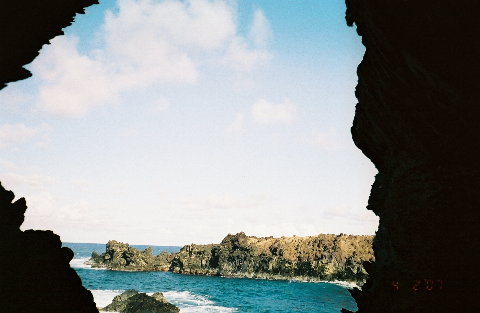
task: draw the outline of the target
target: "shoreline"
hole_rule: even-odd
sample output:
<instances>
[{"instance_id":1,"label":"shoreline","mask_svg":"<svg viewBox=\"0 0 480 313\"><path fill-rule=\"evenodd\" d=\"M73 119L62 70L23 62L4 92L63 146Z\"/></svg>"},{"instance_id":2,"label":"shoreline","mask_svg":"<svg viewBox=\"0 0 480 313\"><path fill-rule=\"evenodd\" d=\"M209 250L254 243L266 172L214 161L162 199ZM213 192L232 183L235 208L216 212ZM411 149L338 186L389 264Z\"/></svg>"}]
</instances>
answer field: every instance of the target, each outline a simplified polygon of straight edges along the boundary
<instances>
[{"instance_id":1,"label":"shoreline","mask_svg":"<svg viewBox=\"0 0 480 313\"><path fill-rule=\"evenodd\" d=\"M229 234L218 244L199 245L193 244L182 247L178 252L172 253L164 251L154 256L151 246L141 250L124 243L113 240L107 242L104 253L92 252L91 257L86 263L93 268L102 268L115 271L130 271L151 272L155 271L170 272L187 275L214 276L229 278L242 278L310 282L330 282L350 288L360 288L365 282L368 276L363 266L364 262L374 261L372 246L373 237L341 234L337 235L322 234L308 237L261 237L247 236L242 232L234 235Z\"/></svg>"},{"instance_id":2,"label":"shoreline","mask_svg":"<svg viewBox=\"0 0 480 313\"><path fill-rule=\"evenodd\" d=\"M277 281L299 282L304 283L326 283L333 284L344 287L350 289L357 288L361 290L362 286L357 283L358 282L350 281L333 280L331 281L318 279L314 277L299 276L293 277L278 276L270 277L264 277L253 275L244 274L230 275L216 275L202 274L180 273L175 272L171 271L135 270L123 269L116 269L105 267L94 267L90 264L89 260L85 260L82 265L88 265L85 267L79 267L82 268L96 270L104 270L120 272L161 272L170 273L178 275L194 276L217 277L225 278L242 279L262 280ZM83 260L86 258L73 258L72 260Z\"/></svg>"}]
</instances>

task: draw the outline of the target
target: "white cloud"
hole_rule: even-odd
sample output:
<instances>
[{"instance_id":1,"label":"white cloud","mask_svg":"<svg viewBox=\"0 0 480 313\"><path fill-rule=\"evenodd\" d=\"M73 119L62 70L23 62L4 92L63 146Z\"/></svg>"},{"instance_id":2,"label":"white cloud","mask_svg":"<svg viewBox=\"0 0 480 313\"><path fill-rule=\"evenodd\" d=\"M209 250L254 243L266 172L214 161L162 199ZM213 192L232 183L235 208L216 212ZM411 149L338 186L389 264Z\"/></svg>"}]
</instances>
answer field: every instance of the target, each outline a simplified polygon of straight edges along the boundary
<instances>
[{"instance_id":1,"label":"white cloud","mask_svg":"<svg viewBox=\"0 0 480 313\"><path fill-rule=\"evenodd\" d=\"M36 127L27 126L21 122L16 124L6 124L0 125L0 148L5 148L17 144L23 143L29 141L43 133L48 130L47 124L42 124Z\"/></svg>"},{"instance_id":2,"label":"white cloud","mask_svg":"<svg viewBox=\"0 0 480 313\"><path fill-rule=\"evenodd\" d=\"M244 211L241 210L251 209L255 209L267 202L268 198L267 194L255 194L243 196L225 193L215 193L204 197L185 200L180 201L180 203L190 209L200 211L204 214L209 212L213 214L220 214L220 212L230 214L234 214L234 212L228 213L224 211L235 210L237 214Z\"/></svg>"},{"instance_id":3,"label":"white cloud","mask_svg":"<svg viewBox=\"0 0 480 313\"><path fill-rule=\"evenodd\" d=\"M250 39L254 42L256 46L261 47L265 46L272 36L272 32L268 21L261 9L257 9L254 14L254 18L252 24L249 35Z\"/></svg>"},{"instance_id":4,"label":"white cloud","mask_svg":"<svg viewBox=\"0 0 480 313\"><path fill-rule=\"evenodd\" d=\"M250 71L254 70L257 65L263 64L267 62L271 59L271 55L268 51L261 49L249 49L247 41L242 37L235 37L230 43L228 47L227 52L224 58L224 64L238 71Z\"/></svg>"},{"instance_id":5,"label":"white cloud","mask_svg":"<svg viewBox=\"0 0 480 313\"><path fill-rule=\"evenodd\" d=\"M42 86L39 93L38 105L44 110L52 114L71 117L84 115L92 108L106 101L110 101L115 97L118 90L115 80L111 78L104 65L100 62L86 56L80 55L77 50L78 40L76 37L61 36L54 39L51 45L46 47L41 55L33 64L33 71L43 82Z\"/></svg>"},{"instance_id":6,"label":"white cloud","mask_svg":"<svg viewBox=\"0 0 480 313\"><path fill-rule=\"evenodd\" d=\"M250 71L270 59L270 55L266 48L269 35L268 22L262 11L256 10L248 39L240 34L237 22L235 3L213 0L178 1L174 0L158 2L150 0L124 0L118 2L118 11L107 11L104 23L97 36L103 43L100 49L83 54L78 51L78 39L72 36L59 37L53 40L51 45L45 46L40 55L32 65L32 71L41 81L38 104L41 109L52 114L70 117L81 117L98 106L116 102L122 92L137 91L153 85L166 84L192 84L198 81L200 68L205 64L216 64L226 66L236 71Z\"/></svg>"},{"instance_id":7,"label":"white cloud","mask_svg":"<svg viewBox=\"0 0 480 313\"><path fill-rule=\"evenodd\" d=\"M6 182L7 185L14 186L11 188L20 188L23 184L23 186L27 186L31 188L43 188L53 183L54 181L53 177L44 175L31 174L25 175L26 174L10 173L3 173L2 176L2 180Z\"/></svg>"},{"instance_id":8,"label":"white cloud","mask_svg":"<svg viewBox=\"0 0 480 313\"><path fill-rule=\"evenodd\" d=\"M228 133L235 133L239 134L244 132L245 130L244 125L245 119L244 114L240 113L237 113L234 120L228 125L227 130Z\"/></svg>"},{"instance_id":9,"label":"white cloud","mask_svg":"<svg viewBox=\"0 0 480 313\"><path fill-rule=\"evenodd\" d=\"M281 124L290 123L296 119L298 109L297 106L288 99L286 99L282 102L278 103L273 103L263 99L261 99L254 103L251 110L252 116L255 122L262 124Z\"/></svg>"},{"instance_id":10,"label":"white cloud","mask_svg":"<svg viewBox=\"0 0 480 313\"><path fill-rule=\"evenodd\" d=\"M319 131L313 134L313 135L310 140L310 143L315 146L319 147L324 150L330 151L334 151L342 149L344 145L341 140L341 139L337 134L337 133L331 130L327 130L329 131Z\"/></svg>"},{"instance_id":11,"label":"white cloud","mask_svg":"<svg viewBox=\"0 0 480 313\"><path fill-rule=\"evenodd\" d=\"M18 110L18 108L21 104L31 102L32 100L32 95L22 92L20 86L22 82L12 83L8 84L8 88L5 88L0 91L0 106L5 109L6 108L13 111Z\"/></svg>"},{"instance_id":12,"label":"white cloud","mask_svg":"<svg viewBox=\"0 0 480 313\"><path fill-rule=\"evenodd\" d=\"M168 99L164 97L161 97L159 98L153 102L152 109L155 112L162 112L166 111L170 108L171 104L169 100Z\"/></svg>"}]
</instances>

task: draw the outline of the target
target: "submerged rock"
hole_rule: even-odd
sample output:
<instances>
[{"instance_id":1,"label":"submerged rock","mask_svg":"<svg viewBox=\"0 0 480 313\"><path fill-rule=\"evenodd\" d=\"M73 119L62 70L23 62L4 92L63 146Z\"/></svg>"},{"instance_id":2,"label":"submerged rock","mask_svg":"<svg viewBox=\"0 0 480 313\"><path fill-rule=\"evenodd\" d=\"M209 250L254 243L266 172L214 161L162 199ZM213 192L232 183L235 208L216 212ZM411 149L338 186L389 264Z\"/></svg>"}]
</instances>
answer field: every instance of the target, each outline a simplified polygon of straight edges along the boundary
<instances>
[{"instance_id":1,"label":"submerged rock","mask_svg":"<svg viewBox=\"0 0 480 313\"><path fill-rule=\"evenodd\" d=\"M128 290L114 298L111 304L100 311L127 313L177 313L181 310L174 305L169 303L164 297L162 293L157 292L150 296L144 293L140 293L135 290Z\"/></svg>"},{"instance_id":2,"label":"submerged rock","mask_svg":"<svg viewBox=\"0 0 480 313\"><path fill-rule=\"evenodd\" d=\"M110 304L101 310L103 311L114 312L121 312L125 310L127 302L127 300L133 296L138 294L139 292L135 290L127 290L121 294L114 297L111 304Z\"/></svg>"}]
</instances>

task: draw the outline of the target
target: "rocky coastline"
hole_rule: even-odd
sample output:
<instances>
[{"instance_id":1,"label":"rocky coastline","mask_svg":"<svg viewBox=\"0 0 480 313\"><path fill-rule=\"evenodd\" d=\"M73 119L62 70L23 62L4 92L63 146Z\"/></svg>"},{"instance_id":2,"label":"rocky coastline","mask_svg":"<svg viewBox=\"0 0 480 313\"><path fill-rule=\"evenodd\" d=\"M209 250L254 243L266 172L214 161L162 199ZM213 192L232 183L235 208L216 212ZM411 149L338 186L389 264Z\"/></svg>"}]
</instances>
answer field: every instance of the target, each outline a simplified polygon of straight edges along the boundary
<instances>
[{"instance_id":1,"label":"rocky coastline","mask_svg":"<svg viewBox=\"0 0 480 313\"><path fill-rule=\"evenodd\" d=\"M158 255L152 255L152 248L141 251L127 244L112 240L107 243L105 253L93 252L91 258L87 263L96 268L106 268L111 270L128 271L166 271L183 274L263 279L311 281L340 281L352 283L361 286L365 281L368 275L363 266L363 262L370 262L374 261L372 246L373 236L366 236L322 234L317 236L301 237L283 237L279 238L247 236L243 232L233 235L229 234L218 244L197 245L193 244L184 246L178 253L163 252Z\"/></svg>"}]
</instances>

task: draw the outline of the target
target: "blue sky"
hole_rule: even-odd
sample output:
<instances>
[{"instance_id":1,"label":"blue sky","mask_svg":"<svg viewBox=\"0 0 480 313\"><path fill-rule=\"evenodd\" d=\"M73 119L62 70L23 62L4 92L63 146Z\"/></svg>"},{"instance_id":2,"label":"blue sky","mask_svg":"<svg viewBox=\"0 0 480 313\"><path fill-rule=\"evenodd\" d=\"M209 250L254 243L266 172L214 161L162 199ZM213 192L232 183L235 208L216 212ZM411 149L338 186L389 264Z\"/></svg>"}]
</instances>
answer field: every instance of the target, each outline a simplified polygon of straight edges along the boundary
<instances>
[{"instance_id":1,"label":"blue sky","mask_svg":"<svg viewBox=\"0 0 480 313\"><path fill-rule=\"evenodd\" d=\"M356 67L363 56L364 49L354 29L345 26L343 1L178 1L123 0L107 1L87 9L87 15L77 16L75 23L42 49L39 57L27 67L33 72L33 78L11 84L0 92L0 175L3 185L28 199L29 208L23 228L52 229L67 242L103 242L113 239L142 244L177 244L218 242L228 233L243 231L250 235L267 236L313 235L323 233L374 234L378 224L377 217L364 209L376 170L353 144L350 133L355 104Z\"/></svg>"}]
</instances>

